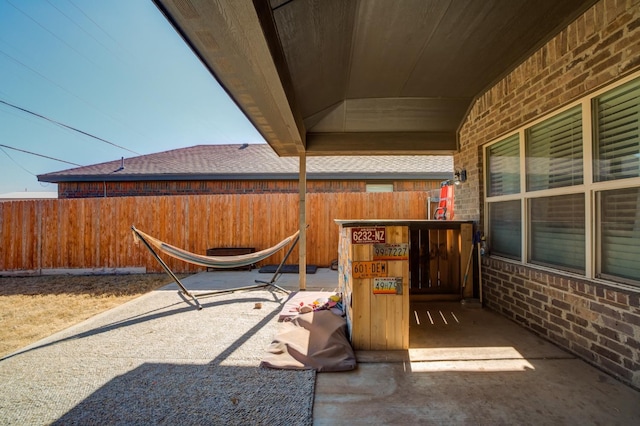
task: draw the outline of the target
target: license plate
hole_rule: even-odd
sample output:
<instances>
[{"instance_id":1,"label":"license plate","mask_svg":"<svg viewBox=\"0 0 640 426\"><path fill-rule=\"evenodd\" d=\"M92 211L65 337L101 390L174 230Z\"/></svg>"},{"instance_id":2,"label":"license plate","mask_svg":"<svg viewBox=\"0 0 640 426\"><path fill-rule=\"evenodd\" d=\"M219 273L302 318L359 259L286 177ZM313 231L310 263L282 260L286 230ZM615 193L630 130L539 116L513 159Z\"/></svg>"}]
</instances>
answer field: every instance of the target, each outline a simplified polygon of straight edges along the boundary
<instances>
[{"instance_id":1,"label":"license plate","mask_svg":"<svg viewBox=\"0 0 640 426\"><path fill-rule=\"evenodd\" d=\"M387 278L374 278L373 283L373 294L402 294L402 277L391 277Z\"/></svg>"},{"instance_id":2,"label":"license plate","mask_svg":"<svg viewBox=\"0 0 640 426\"><path fill-rule=\"evenodd\" d=\"M356 227L351 229L351 236L352 244L369 244L384 243L386 240L386 227Z\"/></svg>"},{"instance_id":3,"label":"license plate","mask_svg":"<svg viewBox=\"0 0 640 426\"><path fill-rule=\"evenodd\" d=\"M407 243L400 243L398 244L375 244L374 249L373 260L408 260L408 255L409 249Z\"/></svg>"},{"instance_id":4,"label":"license plate","mask_svg":"<svg viewBox=\"0 0 640 426\"><path fill-rule=\"evenodd\" d=\"M380 277L387 277L387 261L362 261L360 262L352 262L352 274L353 278L358 279L362 279Z\"/></svg>"}]
</instances>

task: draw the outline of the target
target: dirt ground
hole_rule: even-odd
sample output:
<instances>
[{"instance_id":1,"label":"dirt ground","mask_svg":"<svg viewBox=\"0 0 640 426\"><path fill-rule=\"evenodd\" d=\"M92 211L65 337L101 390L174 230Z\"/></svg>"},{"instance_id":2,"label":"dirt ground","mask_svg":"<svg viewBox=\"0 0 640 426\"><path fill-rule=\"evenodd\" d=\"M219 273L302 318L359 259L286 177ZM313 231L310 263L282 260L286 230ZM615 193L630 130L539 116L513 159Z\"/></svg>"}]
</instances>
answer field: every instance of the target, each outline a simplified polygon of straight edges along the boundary
<instances>
[{"instance_id":1,"label":"dirt ground","mask_svg":"<svg viewBox=\"0 0 640 426\"><path fill-rule=\"evenodd\" d=\"M0 357L5 356L25 346L139 296L170 283L171 279L166 274L134 274L130 275L54 276L0 277Z\"/></svg>"}]
</instances>

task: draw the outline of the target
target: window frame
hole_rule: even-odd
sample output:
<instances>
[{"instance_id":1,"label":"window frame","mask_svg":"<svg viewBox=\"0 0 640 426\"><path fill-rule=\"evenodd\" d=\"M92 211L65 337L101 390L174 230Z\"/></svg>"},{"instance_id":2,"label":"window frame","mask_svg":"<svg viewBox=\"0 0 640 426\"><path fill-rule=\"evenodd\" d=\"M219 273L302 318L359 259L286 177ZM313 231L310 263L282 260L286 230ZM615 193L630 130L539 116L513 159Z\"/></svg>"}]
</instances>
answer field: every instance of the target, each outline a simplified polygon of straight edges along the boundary
<instances>
[{"instance_id":1,"label":"window frame","mask_svg":"<svg viewBox=\"0 0 640 426\"><path fill-rule=\"evenodd\" d=\"M395 187L393 182L365 182L365 193L384 193L395 192Z\"/></svg>"},{"instance_id":2,"label":"window frame","mask_svg":"<svg viewBox=\"0 0 640 426\"><path fill-rule=\"evenodd\" d=\"M522 227L522 222L520 222L520 236L519 240L520 244L519 252L515 255L503 254L499 254L498 256L510 259L516 261L520 261L523 259L522 246L522 236L524 233ZM491 204L496 205L502 203L517 202L520 213L522 216L522 201L518 199L514 199L510 200L506 200L498 201ZM490 207L487 208L486 213L487 221L491 221L493 215Z\"/></svg>"},{"instance_id":3,"label":"window frame","mask_svg":"<svg viewBox=\"0 0 640 426\"><path fill-rule=\"evenodd\" d=\"M491 204L498 202L518 200L521 202L521 260L493 254L493 256L512 262L536 268L573 275L592 280L605 282L611 285L640 290L640 279L636 281L618 277L613 277L602 273L602 260L599 245L600 232L598 202L601 192L609 190L640 187L640 177L625 178L616 180L594 181L595 164L594 159L594 142L597 117L592 113L596 98L623 85L640 78L640 71L632 74L534 120L495 139L483 146L483 188L485 196L483 202L485 217L484 230L490 250L491 246L491 218L489 214ZM527 190L526 138L527 130L545 121L563 114L577 106L581 107L582 114L583 174L583 183L571 186L547 189ZM543 265L531 262L531 235L530 200L537 198L583 193L585 205L585 236L585 269L584 274L568 270L558 266ZM504 141L519 133L520 151L520 191L514 194L489 196L489 181L490 173L488 161L488 154L491 146Z\"/></svg>"}]
</instances>

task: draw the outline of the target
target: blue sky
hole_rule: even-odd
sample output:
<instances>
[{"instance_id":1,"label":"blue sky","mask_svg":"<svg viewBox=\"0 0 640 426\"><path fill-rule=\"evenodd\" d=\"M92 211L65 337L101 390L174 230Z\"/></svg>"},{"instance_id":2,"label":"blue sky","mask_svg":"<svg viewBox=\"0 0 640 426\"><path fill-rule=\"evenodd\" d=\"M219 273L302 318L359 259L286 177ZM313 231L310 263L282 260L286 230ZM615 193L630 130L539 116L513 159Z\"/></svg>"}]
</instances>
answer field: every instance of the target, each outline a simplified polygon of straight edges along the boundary
<instances>
[{"instance_id":1,"label":"blue sky","mask_svg":"<svg viewBox=\"0 0 640 426\"><path fill-rule=\"evenodd\" d=\"M0 144L81 165L87 165L200 144L235 143L264 143L263 139L184 43L151 0L0 0ZM77 166L32 155L0 146L0 193L28 191L57 191L56 185L37 182L36 175L72 168ZM12 107L8 103L108 141L103 142Z\"/></svg>"}]
</instances>

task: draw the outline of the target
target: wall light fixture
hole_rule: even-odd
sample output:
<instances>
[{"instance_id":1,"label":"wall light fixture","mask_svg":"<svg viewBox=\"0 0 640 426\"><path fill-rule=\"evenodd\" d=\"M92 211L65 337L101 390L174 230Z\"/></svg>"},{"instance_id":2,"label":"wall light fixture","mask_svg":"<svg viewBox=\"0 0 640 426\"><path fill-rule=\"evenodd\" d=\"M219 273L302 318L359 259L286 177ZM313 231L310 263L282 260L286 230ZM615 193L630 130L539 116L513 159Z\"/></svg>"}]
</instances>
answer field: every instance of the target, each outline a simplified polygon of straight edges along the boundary
<instances>
[{"instance_id":1,"label":"wall light fixture","mask_svg":"<svg viewBox=\"0 0 640 426\"><path fill-rule=\"evenodd\" d=\"M464 169L457 169L454 174L454 184L457 185L467 180L467 173L466 169L462 168Z\"/></svg>"}]
</instances>

